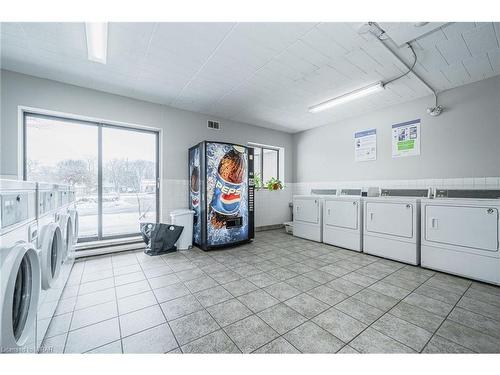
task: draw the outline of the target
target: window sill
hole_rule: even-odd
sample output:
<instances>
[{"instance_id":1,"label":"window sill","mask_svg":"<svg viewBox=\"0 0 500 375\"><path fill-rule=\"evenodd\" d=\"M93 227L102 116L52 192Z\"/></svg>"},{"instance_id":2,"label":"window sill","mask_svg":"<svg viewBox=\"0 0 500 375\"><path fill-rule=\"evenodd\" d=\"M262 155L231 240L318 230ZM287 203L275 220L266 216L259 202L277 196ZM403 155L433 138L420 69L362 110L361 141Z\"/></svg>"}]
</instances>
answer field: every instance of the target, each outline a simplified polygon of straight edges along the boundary
<instances>
[{"instance_id":1,"label":"window sill","mask_svg":"<svg viewBox=\"0 0 500 375\"><path fill-rule=\"evenodd\" d=\"M255 189L255 191L265 191L276 192L285 190L285 188L281 189L273 190L271 190L267 188L261 188L259 189Z\"/></svg>"}]
</instances>

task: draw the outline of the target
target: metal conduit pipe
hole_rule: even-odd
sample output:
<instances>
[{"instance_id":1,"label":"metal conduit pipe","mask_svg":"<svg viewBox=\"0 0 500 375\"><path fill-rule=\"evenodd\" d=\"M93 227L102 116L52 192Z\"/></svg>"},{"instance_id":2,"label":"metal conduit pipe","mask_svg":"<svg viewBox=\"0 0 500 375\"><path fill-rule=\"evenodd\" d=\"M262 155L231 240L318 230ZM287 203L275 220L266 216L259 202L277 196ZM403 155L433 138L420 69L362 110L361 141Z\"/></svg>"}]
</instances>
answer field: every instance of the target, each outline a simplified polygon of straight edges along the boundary
<instances>
[{"instance_id":1,"label":"metal conduit pipe","mask_svg":"<svg viewBox=\"0 0 500 375\"><path fill-rule=\"evenodd\" d=\"M433 94L435 101L435 106L427 109L427 113L432 116L438 116L442 112L444 108L438 104L438 98L436 90L431 87L428 83L413 70L413 67L411 67L396 53L384 42L385 31L375 22L368 22L369 32L374 38L404 66L410 71L393 80L390 80L388 83L392 82L399 78L400 78L409 73L411 73ZM408 44L411 49L411 45L408 42Z\"/></svg>"}]
</instances>

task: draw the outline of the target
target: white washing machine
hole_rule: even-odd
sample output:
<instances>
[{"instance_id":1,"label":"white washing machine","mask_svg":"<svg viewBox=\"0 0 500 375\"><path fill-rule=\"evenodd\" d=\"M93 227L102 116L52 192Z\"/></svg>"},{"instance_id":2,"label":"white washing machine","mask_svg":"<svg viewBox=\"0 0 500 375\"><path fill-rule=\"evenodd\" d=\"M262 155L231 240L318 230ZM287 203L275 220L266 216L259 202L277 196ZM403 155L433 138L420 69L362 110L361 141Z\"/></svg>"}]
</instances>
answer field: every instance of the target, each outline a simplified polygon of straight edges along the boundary
<instances>
[{"instance_id":1,"label":"white washing machine","mask_svg":"<svg viewBox=\"0 0 500 375\"><path fill-rule=\"evenodd\" d=\"M362 251L363 206L362 201L362 189L341 189L338 196L325 197L323 207L323 242L329 244L360 252Z\"/></svg>"},{"instance_id":2,"label":"white washing machine","mask_svg":"<svg viewBox=\"0 0 500 375\"><path fill-rule=\"evenodd\" d=\"M69 200L68 211L67 211L71 219L71 220L73 227L73 245L76 245L78 239L79 231L79 216L76 205L76 194L74 188L70 187L68 187L69 195Z\"/></svg>"},{"instance_id":3,"label":"white washing machine","mask_svg":"<svg viewBox=\"0 0 500 375\"><path fill-rule=\"evenodd\" d=\"M370 254L415 265L420 264L420 199L430 197L430 189L381 189L380 197L367 197L364 202L363 252Z\"/></svg>"},{"instance_id":4,"label":"white washing machine","mask_svg":"<svg viewBox=\"0 0 500 375\"><path fill-rule=\"evenodd\" d=\"M500 253L499 244L500 222L499 218L500 206L500 190L456 190L436 189L435 199L422 199L422 208L421 266L477 280L500 285Z\"/></svg>"},{"instance_id":5,"label":"white washing machine","mask_svg":"<svg viewBox=\"0 0 500 375\"><path fill-rule=\"evenodd\" d=\"M66 185L57 185L57 193L56 214L55 221L59 224L61 231L63 245L63 249L62 262L65 262L68 256L72 256L73 252L74 242L74 229L73 220L69 211L70 203L70 187Z\"/></svg>"},{"instance_id":6,"label":"white washing machine","mask_svg":"<svg viewBox=\"0 0 500 375\"><path fill-rule=\"evenodd\" d=\"M41 183L37 183L37 215L38 227L37 246L40 258L41 272L41 289L37 318L37 346L39 348L47 330L58 303L62 291L59 280L64 260L64 250L62 232L58 222L56 220L58 209L58 186L53 184Z\"/></svg>"},{"instance_id":7,"label":"white washing machine","mask_svg":"<svg viewBox=\"0 0 500 375\"><path fill-rule=\"evenodd\" d=\"M293 198L293 236L300 237L318 242L322 242L323 222L323 203L325 198L336 195L337 191L334 189L312 189L310 195L295 195Z\"/></svg>"},{"instance_id":8,"label":"white washing machine","mask_svg":"<svg viewBox=\"0 0 500 375\"><path fill-rule=\"evenodd\" d=\"M37 231L36 212L36 184L22 181L0 180L0 306L1 310L0 325L0 353L36 353L36 317L41 287L40 266L38 253L35 245Z\"/></svg>"},{"instance_id":9,"label":"white washing machine","mask_svg":"<svg viewBox=\"0 0 500 375\"><path fill-rule=\"evenodd\" d=\"M37 183L37 213L38 229L37 244L40 254L42 273L42 290L49 290L55 283L59 274L63 256L63 250L62 233L59 224L56 220L58 207L57 202L58 189L57 185L44 183Z\"/></svg>"}]
</instances>

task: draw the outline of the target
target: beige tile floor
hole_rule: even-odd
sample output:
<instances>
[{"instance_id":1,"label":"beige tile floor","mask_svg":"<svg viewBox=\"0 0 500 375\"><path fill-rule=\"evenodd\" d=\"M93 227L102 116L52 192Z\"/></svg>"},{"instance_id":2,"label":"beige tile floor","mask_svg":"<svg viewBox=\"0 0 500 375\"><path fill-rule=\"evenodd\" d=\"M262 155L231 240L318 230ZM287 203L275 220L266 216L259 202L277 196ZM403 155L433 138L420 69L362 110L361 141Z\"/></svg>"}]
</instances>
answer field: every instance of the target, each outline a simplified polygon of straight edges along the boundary
<instances>
[{"instance_id":1,"label":"beige tile floor","mask_svg":"<svg viewBox=\"0 0 500 375\"><path fill-rule=\"evenodd\" d=\"M43 344L43 352L64 353L380 353L500 353L500 288L368 255L296 238L278 230L258 233L253 243L220 251L204 252L196 249L155 257L148 256L139 251L83 259L76 263Z\"/></svg>"}]
</instances>

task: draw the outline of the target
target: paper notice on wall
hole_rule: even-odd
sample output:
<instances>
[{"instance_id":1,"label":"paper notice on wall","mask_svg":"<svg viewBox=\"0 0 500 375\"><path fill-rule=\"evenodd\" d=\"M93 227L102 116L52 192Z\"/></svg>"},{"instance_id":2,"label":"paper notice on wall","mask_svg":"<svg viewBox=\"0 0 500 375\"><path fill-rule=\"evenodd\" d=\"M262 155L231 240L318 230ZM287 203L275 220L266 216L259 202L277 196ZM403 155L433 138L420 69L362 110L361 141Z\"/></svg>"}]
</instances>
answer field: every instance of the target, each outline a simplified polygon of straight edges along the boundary
<instances>
[{"instance_id":1,"label":"paper notice on wall","mask_svg":"<svg viewBox=\"0 0 500 375\"><path fill-rule=\"evenodd\" d=\"M354 135L355 161L367 161L376 160L376 150L377 146L376 137L376 129L364 130L366 131L356 132Z\"/></svg>"},{"instance_id":2,"label":"paper notice on wall","mask_svg":"<svg viewBox=\"0 0 500 375\"><path fill-rule=\"evenodd\" d=\"M421 119L409 121L402 123L392 125L392 157L394 158L420 155L420 129Z\"/></svg>"}]
</instances>

